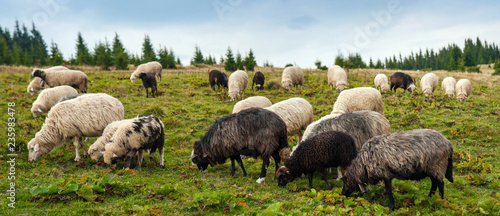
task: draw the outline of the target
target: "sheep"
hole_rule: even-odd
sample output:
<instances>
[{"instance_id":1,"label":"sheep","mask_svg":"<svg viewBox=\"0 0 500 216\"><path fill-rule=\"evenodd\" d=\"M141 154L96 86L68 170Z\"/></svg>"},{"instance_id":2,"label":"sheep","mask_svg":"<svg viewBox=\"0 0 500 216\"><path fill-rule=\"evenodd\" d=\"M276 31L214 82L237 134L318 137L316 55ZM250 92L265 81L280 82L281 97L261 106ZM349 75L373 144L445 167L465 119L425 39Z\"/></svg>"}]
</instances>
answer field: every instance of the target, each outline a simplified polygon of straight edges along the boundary
<instances>
[{"instance_id":1,"label":"sheep","mask_svg":"<svg viewBox=\"0 0 500 216\"><path fill-rule=\"evenodd\" d=\"M159 82L161 82L162 70L162 66L159 62L153 61L151 62L145 63L138 66L135 71L131 74L130 78L131 82L135 82L139 77L140 73L152 73L159 78Z\"/></svg>"},{"instance_id":2,"label":"sheep","mask_svg":"<svg viewBox=\"0 0 500 216\"><path fill-rule=\"evenodd\" d=\"M245 109L251 108L253 107L264 108L268 107L272 105L271 101L267 98L263 96L252 96L254 97L249 97L236 103L233 108L232 114L233 112L233 114Z\"/></svg>"},{"instance_id":3,"label":"sheep","mask_svg":"<svg viewBox=\"0 0 500 216\"><path fill-rule=\"evenodd\" d=\"M333 108L331 114L341 114L354 111L365 110L370 110L378 112L381 114L383 114L384 107L381 94L377 89L370 87L359 87L351 89L342 91L337 98L336 102L334 103Z\"/></svg>"},{"instance_id":4,"label":"sheep","mask_svg":"<svg viewBox=\"0 0 500 216\"><path fill-rule=\"evenodd\" d=\"M422 91L426 97L433 95L434 90L437 88L438 84L438 77L433 73L427 73L421 78L420 83L420 84Z\"/></svg>"},{"instance_id":5,"label":"sheep","mask_svg":"<svg viewBox=\"0 0 500 216\"><path fill-rule=\"evenodd\" d=\"M462 102L467 102L471 94L472 88L471 82L467 79L460 79L456 84L455 89L457 97L458 100Z\"/></svg>"},{"instance_id":6,"label":"sheep","mask_svg":"<svg viewBox=\"0 0 500 216\"><path fill-rule=\"evenodd\" d=\"M374 83L376 88L382 93L384 94L388 92L389 88L388 79L386 75L384 74L377 74L374 79Z\"/></svg>"},{"instance_id":7,"label":"sheep","mask_svg":"<svg viewBox=\"0 0 500 216\"><path fill-rule=\"evenodd\" d=\"M83 95L87 95L85 93L84 94L80 94L74 95L64 96L59 99L56 103L57 104L64 101L74 99Z\"/></svg>"},{"instance_id":8,"label":"sheep","mask_svg":"<svg viewBox=\"0 0 500 216\"><path fill-rule=\"evenodd\" d=\"M234 161L236 160L241 168L244 176L248 176L241 160L240 154L254 157L261 156L263 163L259 179L255 182L262 183L265 179L267 170L271 157L275 160L276 172L280 164L280 160L284 160L289 157L290 151L287 140L287 134L285 122L276 114L267 110L260 108L249 108L234 114L227 115L215 121L206 134L198 141L193 144L193 150L191 160L198 168L202 173L206 172L208 165L214 166L225 163L228 157L231 159L231 169L230 176L235 175L235 166Z\"/></svg>"},{"instance_id":9,"label":"sheep","mask_svg":"<svg viewBox=\"0 0 500 216\"><path fill-rule=\"evenodd\" d=\"M43 89L45 88L43 86L42 88L40 84L42 80L40 77L35 77L30 83L27 88L27 92L31 94L31 96L34 96L34 94ZM53 70L70 70L66 67L62 66L55 66L53 67L44 69L34 68L33 71L40 70L48 71Z\"/></svg>"},{"instance_id":10,"label":"sheep","mask_svg":"<svg viewBox=\"0 0 500 216\"><path fill-rule=\"evenodd\" d=\"M263 73L259 71L257 71L254 75L252 85L252 90L255 83L256 85L257 90L263 90L264 88L265 77Z\"/></svg>"},{"instance_id":11,"label":"sheep","mask_svg":"<svg viewBox=\"0 0 500 216\"><path fill-rule=\"evenodd\" d=\"M402 88L404 91L407 90L411 92L412 95L416 87L413 81L413 80L410 75L400 72L396 72L390 76L391 84L390 89L395 92L396 92L397 88Z\"/></svg>"},{"instance_id":12,"label":"sheep","mask_svg":"<svg viewBox=\"0 0 500 216\"><path fill-rule=\"evenodd\" d=\"M144 87L146 91L146 96L148 99L148 88L151 88L151 94L155 99L155 94L158 95L157 88L157 84L155 75L152 73L140 73L139 75L139 79L141 79Z\"/></svg>"},{"instance_id":13,"label":"sheep","mask_svg":"<svg viewBox=\"0 0 500 216\"><path fill-rule=\"evenodd\" d=\"M117 99L109 95L101 93L95 94L85 94L73 99L56 104L49 112L41 129L28 144L29 156L29 161L35 161L40 159L43 155L47 154L55 148L60 146L67 141L73 138L76 153L75 162L81 159L79 152L79 146L83 147L84 157L88 156L81 138L82 137L96 137L101 135L105 127L110 123L114 121L123 119L124 115L124 108L121 102Z\"/></svg>"},{"instance_id":14,"label":"sheep","mask_svg":"<svg viewBox=\"0 0 500 216\"><path fill-rule=\"evenodd\" d=\"M67 85L79 89L83 93L87 93L89 87L88 78L86 74L80 71L76 70L36 70L31 73L31 77L40 77L42 81L40 83L41 87L45 87L45 84L50 87L53 87L63 85Z\"/></svg>"},{"instance_id":15,"label":"sheep","mask_svg":"<svg viewBox=\"0 0 500 216\"><path fill-rule=\"evenodd\" d=\"M433 195L438 187L439 189L441 198L444 198L444 186L443 175L451 182L453 182L453 166L452 162L453 152L453 147L450 141L437 131L430 129L417 129L388 135L383 135L374 137L367 141L363 146L356 157L348 167L345 175L342 179L344 183L342 194L348 197L354 191L360 189L362 193L366 193L366 188L365 183L372 184L376 184L383 179L389 201L389 209L394 210L394 200L392 190L392 179L409 180L419 180L429 176L431 179L432 184L429 196Z\"/></svg>"},{"instance_id":16,"label":"sheep","mask_svg":"<svg viewBox=\"0 0 500 216\"><path fill-rule=\"evenodd\" d=\"M455 95L455 90L456 80L452 77L447 77L443 79L441 86L442 91L446 94L449 96L447 97L453 98Z\"/></svg>"},{"instance_id":17,"label":"sheep","mask_svg":"<svg viewBox=\"0 0 500 216\"><path fill-rule=\"evenodd\" d=\"M126 169L130 168L132 158L135 156L136 152L138 152L138 168L141 167L143 156L143 151L150 149L150 158L153 159L154 152L158 149L160 157L160 166L164 167L164 125L160 119L152 115L140 116L137 118L132 119L132 121L127 121L120 123L107 144L105 146L105 151L100 153L103 153L104 163L116 166L116 158L126 156L127 164Z\"/></svg>"},{"instance_id":18,"label":"sheep","mask_svg":"<svg viewBox=\"0 0 500 216\"><path fill-rule=\"evenodd\" d=\"M281 85L288 91L293 84L294 87L296 91L297 84L298 85L300 85L302 90L302 86L304 81L304 76L303 72L301 68L297 66L290 66L285 68L282 74L282 80Z\"/></svg>"},{"instance_id":19,"label":"sheep","mask_svg":"<svg viewBox=\"0 0 500 216\"><path fill-rule=\"evenodd\" d=\"M248 76L246 72L241 70L238 70L234 72L229 76L228 85L228 96L231 98L230 101L235 101L239 98L240 99L243 97L245 90L248 84Z\"/></svg>"},{"instance_id":20,"label":"sheep","mask_svg":"<svg viewBox=\"0 0 500 216\"><path fill-rule=\"evenodd\" d=\"M48 112L51 108L53 106L57 103L60 98L66 96L77 95L78 91L70 86L64 85L63 86L59 86L52 88L45 89L40 93L35 101L32 106L31 111L33 115L34 118L38 117L40 114Z\"/></svg>"},{"instance_id":21,"label":"sheep","mask_svg":"<svg viewBox=\"0 0 500 216\"><path fill-rule=\"evenodd\" d=\"M340 92L344 90L346 88L347 84L347 76L345 71L344 70L344 69L337 65L333 65L330 67L329 68L327 73L328 83L333 90L333 86L335 86L337 91Z\"/></svg>"},{"instance_id":22,"label":"sheep","mask_svg":"<svg viewBox=\"0 0 500 216\"><path fill-rule=\"evenodd\" d=\"M215 85L217 85L219 90L222 87L220 86L227 88L228 86L228 79L225 73L222 72L218 70L213 70L209 72L209 82L212 89L212 90L216 91L215 89Z\"/></svg>"},{"instance_id":23,"label":"sheep","mask_svg":"<svg viewBox=\"0 0 500 216\"><path fill-rule=\"evenodd\" d=\"M286 123L287 132L288 136L298 135L300 141L302 137L302 132L313 120L313 109L310 103L306 99L296 97L276 103L269 107L264 108L275 113Z\"/></svg>"},{"instance_id":24,"label":"sheep","mask_svg":"<svg viewBox=\"0 0 500 216\"><path fill-rule=\"evenodd\" d=\"M348 134L338 131L329 131L317 135L300 143L294 154L284 162L284 166L281 166L276 173L276 177L278 178L278 185L283 187L288 183L299 177L303 174L308 174L309 180L309 189L312 190L312 181L314 172L317 171L321 174L322 178L326 183L329 189L333 189L325 174L325 168L327 168L339 166L343 168L346 168L356 156L356 149L354 141Z\"/></svg>"}]
</instances>

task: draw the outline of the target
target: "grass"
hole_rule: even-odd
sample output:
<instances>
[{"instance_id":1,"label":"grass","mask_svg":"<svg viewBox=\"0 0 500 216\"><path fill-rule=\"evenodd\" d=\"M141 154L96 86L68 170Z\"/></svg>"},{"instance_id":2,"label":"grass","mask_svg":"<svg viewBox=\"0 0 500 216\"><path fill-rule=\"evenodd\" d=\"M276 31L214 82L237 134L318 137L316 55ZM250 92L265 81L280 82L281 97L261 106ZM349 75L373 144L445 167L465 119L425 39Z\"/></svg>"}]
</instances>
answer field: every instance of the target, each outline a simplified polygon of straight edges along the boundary
<instances>
[{"instance_id":1,"label":"grass","mask_svg":"<svg viewBox=\"0 0 500 216\"><path fill-rule=\"evenodd\" d=\"M314 179L314 190L308 191L307 178L303 176L281 189L273 178L274 164L269 167L267 180L261 184L254 183L260 172L262 160L249 158L242 160L250 177L244 177L238 168L235 177L229 177L230 162L209 168L207 174L202 174L189 161L192 143L204 135L214 120L230 113L235 102L230 102L227 93L214 93L209 87L206 69L193 70L189 68L165 72L159 87L160 96L156 98L146 98L141 82L131 83L128 78L131 71L100 72L95 68L84 68L90 79L90 92L104 92L118 98L125 106L125 118L132 118L138 114L154 114L164 122L166 135L165 147L165 169L159 168L154 162L146 160L141 170L123 170L123 161L116 170L86 158L79 162L74 162L75 152L72 144L61 147L34 163L28 163L27 144L42 127L43 118L33 119L30 112L31 104L37 98L26 93L26 86L30 83L29 68L2 66L0 70L0 93L3 99L0 103L2 113L0 120L2 127L1 140L7 141L8 103L14 102L16 147L15 180L10 181L7 143L0 150L0 189L2 197L0 201L0 213L8 215L24 214L37 215L114 215L123 214L146 215L210 215L233 214L266 215L341 214L398 215L433 214L438 215L461 214L500 214L500 152L498 147L500 138L500 79L487 73L479 74L435 72L441 80L447 76L453 76L457 79L468 78L473 82L473 93L468 102L462 103L445 95L438 88L433 98L425 98L419 89L412 95L400 92L383 94L386 118L391 121L391 133L418 128L431 128L443 133L454 145L454 184L445 180L445 200L437 196L427 197L431 184L429 178L418 181L393 181L396 210L389 213L383 184L368 186L369 192L361 196L345 197L341 195L342 183L335 181L336 175L335 170L329 177L334 189L329 191L317 174ZM260 95L268 97L273 103L293 97L303 97L311 103L314 109L315 120L329 113L339 93L327 86L326 71L305 70L305 87L301 90L284 91L280 86L280 69L265 69L266 89L258 92L247 88L244 97ZM395 71L377 70L351 70L348 87L373 86L373 76L378 73L391 74ZM15 184L16 196L15 210L7 206L10 202L7 198L11 181ZM417 86L424 72L406 71L413 76ZM297 144L297 137L289 137L289 145ZM92 137L87 143L87 147L97 139Z\"/></svg>"}]
</instances>

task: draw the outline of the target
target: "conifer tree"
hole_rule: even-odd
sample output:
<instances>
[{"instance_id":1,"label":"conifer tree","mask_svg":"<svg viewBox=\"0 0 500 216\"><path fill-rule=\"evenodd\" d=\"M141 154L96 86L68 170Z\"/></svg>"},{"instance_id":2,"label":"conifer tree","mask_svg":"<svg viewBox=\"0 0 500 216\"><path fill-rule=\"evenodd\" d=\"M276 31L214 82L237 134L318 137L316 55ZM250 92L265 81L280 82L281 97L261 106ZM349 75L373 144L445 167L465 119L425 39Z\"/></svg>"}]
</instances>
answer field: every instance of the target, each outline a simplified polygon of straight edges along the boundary
<instances>
[{"instance_id":1,"label":"conifer tree","mask_svg":"<svg viewBox=\"0 0 500 216\"><path fill-rule=\"evenodd\" d=\"M104 43L100 41L97 43L95 48L94 49L94 54L95 52L94 59L95 65L99 66L103 70L109 70L109 68L112 64L113 61L112 56L112 51L107 40Z\"/></svg>"},{"instance_id":2,"label":"conifer tree","mask_svg":"<svg viewBox=\"0 0 500 216\"><path fill-rule=\"evenodd\" d=\"M205 63L202 52L201 52L200 48L196 45L195 46L195 52L191 61L191 65L196 65L200 64Z\"/></svg>"},{"instance_id":3,"label":"conifer tree","mask_svg":"<svg viewBox=\"0 0 500 216\"><path fill-rule=\"evenodd\" d=\"M117 33L115 33L115 36L113 40L112 49L112 60L113 64L117 70L127 70L128 68L129 61L129 57L125 50L125 49L122 43L119 38Z\"/></svg>"},{"instance_id":4,"label":"conifer tree","mask_svg":"<svg viewBox=\"0 0 500 216\"><path fill-rule=\"evenodd\" d=\"M76 48L76 63L80 65L85 65L83 64L89 65L92 63L90 53L86 43L85 42L80 32L78 32Z\"/></svg>"},{"instance_id":5,"label":"conifer tree","mask_svg":"<svg viewBox=\"0 0 500 216\"><path fill-rule=\"evenodd\" d=\"M226 71L231 72L232 72L236 71L236 64L235 60L233 56L233 54L230 47L228 47L226 54L226 58L224 62L224 67Z\"/></svg>"},{"instance_id":6,"label":"conifer tree","mask_svg":"<svg viewBox=\"0 0 500 216\"><path fill-rule=\"evenodd\" d=\"M244 67L245 67L247 71L254 71L254 69L256 65L256 63L254 55L252 50L251 48L247 56L245 57L244 62Z\"/></svg>"},{"instance_id":7,"label":"conifer tree","mask_svg":"<svg viewBox=\"0 0 500 216\"><path fill-rule=\"evenodd\" d=\"M237 50L236 59L235 65L237 70L244 70L243 60L240 53L239 54L239 50L238 52Z\"/></svg>"},{"instance_id":8,"label":"conifer tree","mask_svg":"<svg viewBox=\"0 0 500 216\"><path fill-rule=\"evenodd\" d=\"M50 51L50 63L52 66L61 65L65 62L64 61L62 54L59 49L56 43L52 42L51 44Z\"/></svg>"},{"instance_id":9,"label":"conifer tree","mask_svg":"<svg viewBox=\"0 0 500 216\"><path fill-rule=\"evenodd\" d=\"M145 36L142 48L142 56L141 63L145 63L153 61L157 61L157 58L152 44L148 35L145 35Z\"/></svg>"}]
</instances>

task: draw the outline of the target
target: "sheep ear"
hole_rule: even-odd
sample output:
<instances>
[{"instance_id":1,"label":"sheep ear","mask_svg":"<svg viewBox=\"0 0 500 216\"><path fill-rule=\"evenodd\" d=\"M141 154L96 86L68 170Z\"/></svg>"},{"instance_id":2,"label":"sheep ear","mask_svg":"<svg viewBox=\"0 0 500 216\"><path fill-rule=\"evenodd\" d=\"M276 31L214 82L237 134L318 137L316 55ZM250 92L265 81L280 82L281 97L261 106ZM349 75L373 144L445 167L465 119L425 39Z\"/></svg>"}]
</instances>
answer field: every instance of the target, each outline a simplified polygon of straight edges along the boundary
<instances>
[{"instance_id":1,"label":"sheep ear","mask_svg":"<svg viewBox=\"0 0 500 216\"><path fill-rule=\"evenodd\" d=\"M361 183L362 184L358 184L360 188L362 194L366 193L367 191L365 184Z\"/></svg>"},{"instance_id":2,"label":"sheep ear","mask_svg":"<svg viewBox=\"0 0 500 216\"><path fill-rule=\"evenodd\" d=\"M118 157L114 152L113 154L113 158L117 158Z\"/></svg>"},{"instance_id":3,"label":"sheep ear","mask_svg":"<svg viewBox=\"0 0 500 216\"><path fill-rule=\"evenodd\" d=\"M39 108L37 108L37 111L41 113L43 111Z\"/></svg>"},{"instance_id":4,"label":"sheep ear","mask_svg":"<svg viewBox=\"0 0 500 216\"><path fill-rule=\"evenodd\" d=\"M39 151L39 144L37 143L34 147L34 151Z\"/></svg>"},{"instance_id":5,"label":"sheep ear","mask_svg":"<svg viewBox=\"0 0 500 216\"><path fill-rule=\"evenodd\" d=\"M189 160L191 160L195 158L196 158L197 155L195 154L193 154L190 158Z\"/></svg>"},{"instance_id":6,"label":"sheep ear","mask_svg":"<svg viewBox=\"0 0 500 216\"><path fill-rule=\"evenodd\" d=\"M32 86L30 90L32 93L34 90L34 88Z\"/></svg>"},{"instance_id":7,"label":"sheep ear","mask_svg":"<svg viewBox=\"0 0 500 216\"><path fill-rule=\"evenodd\" d=\"M105 151L100 151L100 153L104 155L105 153Z\"/></svg>"}]
</instances>

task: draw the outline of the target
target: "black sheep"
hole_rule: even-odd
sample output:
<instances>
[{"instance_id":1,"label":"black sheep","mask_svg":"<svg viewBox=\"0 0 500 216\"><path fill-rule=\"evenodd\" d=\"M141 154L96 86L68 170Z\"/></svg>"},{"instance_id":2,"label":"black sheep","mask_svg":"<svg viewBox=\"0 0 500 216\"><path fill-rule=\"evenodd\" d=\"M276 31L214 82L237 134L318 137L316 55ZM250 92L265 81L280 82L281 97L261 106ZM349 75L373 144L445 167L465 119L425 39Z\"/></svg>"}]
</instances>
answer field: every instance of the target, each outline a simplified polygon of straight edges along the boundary
<instances>
[{"instance_id":1,"label":"black sheep","mask_svg":"<svg viewBox=\"0 0 500 216\"><path fill-rule=\"evenodd\" d=\"M413 95L413 91L417 88L416 87L412 78L410 75L400 72L395 72L394 74L390 76L391 84L390 89L396 92L397 88L402 88L404 91L407 90L411 92Z\"/></svg>"},{"instance_id":2,"label":"black sheep","mask_svg":"<svg viewBox=\"0 0 500 216\"><path fill-rule=\"evenodd\" d=\"M228 157L231 159L231 176L235 175L235 159L241 167L244 176L247 176L240 155L250 156L255 158L261 156L263 163L261 172L257 183L261 183L265 178L267 169L269 165L271 157L274 159L277 171L281 159L286 159L289 155L290 151L287 140L287 132L286 125L282 119L273 112L260 108L250 108L237 113L228 115L216 120L205 135L201 139L193 144L193 152L191 158L192 162L196 165L202 173L206 172L208 165L214 166L225 163Z\"/></svg>"},{"instance_id":3,"label":"black sheep","mask_svg":"<svg viewBox=\"0 0 500 216\"><path fill-rule=\"evenodd\" d=\"M259 71L257 72L256 72L253 78L252 88L252 90L255 83L256 85L257 90L263 90L264 88L265 77L263 73Z\"/></svg>"},{"instance_id":4,"label":"black sheep","mask_svg":"<svg viewBox=\"0 0 500 216\"><path fill-rule=\"evenodd\" d=\"M325 169L327 168L339 166L343 168L346 168L356 156L356 147L353 138L347 134L339 131L330 131L319 134L302 142L290 157L284 162L284 166L280 167L276 173L276 177L278 178L278 185L283 186L304 174L308 174L309 178L309 189L312 189L312 181L314 172L317 171L321 174L322 178L326 183L330 190L332 187L326 176Z\"/></svg>"},{"instance_id":5,"label":"black sheep","mask_svg":"<svg viewBox=\"0 0 500 216\"><path fill-rule=\"evenodd\" d=\"M156 78L154 73L140 73L139 75L139 79L141 79L144 87L146 90L146 97L148 97L148 88L151 88L151 93L154 99L155 97L155 93L157 96L157 83Z\"/></svg>"},{"instance_id":6,"label":"black sheep","mask_svg":"<svg viewBox=\"0 0 500 216\"><path fill-rule=\"evenodd\" d=\"M227 88L228 86L228 79L225 73L222 72L218 70L213 70L209 72L209 82L211 87L215 92L215 85L219 86L218 87L218 91L221 87L221 86Z\"/></svg>"}]
</instances>

